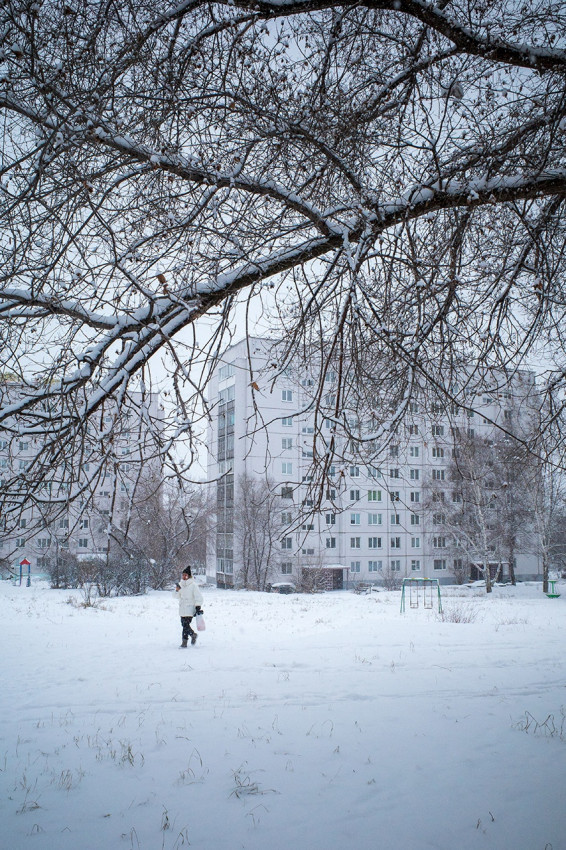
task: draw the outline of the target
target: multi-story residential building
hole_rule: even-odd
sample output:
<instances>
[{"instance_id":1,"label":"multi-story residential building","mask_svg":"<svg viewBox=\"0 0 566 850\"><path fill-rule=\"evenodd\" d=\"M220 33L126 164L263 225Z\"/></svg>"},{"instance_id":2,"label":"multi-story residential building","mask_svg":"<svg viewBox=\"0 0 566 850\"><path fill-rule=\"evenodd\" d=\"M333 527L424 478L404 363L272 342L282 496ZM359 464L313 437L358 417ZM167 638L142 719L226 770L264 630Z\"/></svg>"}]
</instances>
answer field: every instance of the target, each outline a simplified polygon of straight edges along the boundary
<instances>
[{"instance_id":1,"label":"multi-story residential building","mask_svg":"<svg viewBox=\"0 0 566 850\"><path fill-rule=\"evenodd\" d=\"M64 472L56 466L46 471L44 479L36 489L37 496L21 511L13 494L19 487L13 484L17 475L24 484L42 444L42 436L17 436L17 426L0 432L0 563L13 572L24 559L30 563L32 572L43 571L70 553L80 559L105 556L108 551L110 522L115 530L121 528L131 507L131 496L140 477L140 471L151 455L148 421L159 422L160 414L158 394L133 394L130 403L112 408L112 402L87 429L87 438L81 445L76 465ZM15 399L24 388L17 381L4 379L2 390L3 399Z\"/></svg>"},{"instance_id":2,"label":"multi-story residential building","mask_svg":"<svg viewBox=\"0 0 566 850\"><path fill-rule=\"evenodd\" d=\"M237 586L243 567L243 528L239 507L245 500L241 488L253 480L278 495L270 510L274 545L270 548L269 581L297 580L309 570L327 570L334 588L357 582L380 582L408 577L434 577L449 582L465 568L468 576L477 577L472 556L464 557L446 516L459 497L450 471L459 447L465 440L488 439L497 425L527 427L528 406L522 402L535 392L533 374L522 372L501 390L493 380L493 391L471 399L465 410L439 401L412 400L402 423L377 444L372 438L372 423L359 421L359 413L344 417L347 427L342 433L335 416L324 417L324 403L332 407L337 379L331 367L325 371L322 387L313 357L312 372L277 371L276 342L257 338L237 343L226 351L209 387L212 421L209 436L208 478L217 482L217 535L208 566L209 577L223 586ZM512 556L517 577L534 577L540 572L524 533ZM493 571L505 572L504 556L493 553ZM329 445L334 447L323 478L320 473ZM312 404L315 387L319 405Z\"/></svg>"}]
</instances>

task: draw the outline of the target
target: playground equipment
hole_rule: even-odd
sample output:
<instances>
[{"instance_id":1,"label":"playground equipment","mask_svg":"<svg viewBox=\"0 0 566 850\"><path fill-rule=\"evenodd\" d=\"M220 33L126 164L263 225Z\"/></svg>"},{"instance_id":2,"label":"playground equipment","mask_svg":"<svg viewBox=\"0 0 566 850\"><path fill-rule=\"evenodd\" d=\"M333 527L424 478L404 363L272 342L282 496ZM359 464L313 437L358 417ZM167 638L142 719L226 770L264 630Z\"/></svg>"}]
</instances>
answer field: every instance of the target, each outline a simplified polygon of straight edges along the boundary
<instances>
[{"instance_id":1,"label":"playground equipment","mask_svg":"<svg viewBox=\"0 0 566 850\"><path fill-rule=\"evenodd\" d=\"M405 604L406 588L409 587L409 602L410 608L418 608L421 601L425 609L432 609L434 606L434 599L436 598L439 612L442 613L442 604L439 580L419 577L412 578L404 578L402 584L401 605L400 612L404 614L405 608ZM436 586L436 594L433 592Z\"/></svg>"},{"instance_id":2,"label":"playground equipment","mask_svg":"<svg viewBox=\"0 0 566 850\"><path fill-rule=\"evenodd\" d=\"M31 564L25 557L19 564L19 584L21 587L23 580L24 573L27 568L27 577L26 586L29 587L31 586ZM14 580L17 581L16 575L14 573Z\"/></svg>"},{"instance_id":3,"label":"playground equipment","mask_svg":"<svg viewBox=\"0 0 566 850\"><path fill-rule=\"evenodd\" d=\"M556 592L556 588L555 587L557 580L558 579L549 579L550 591L546 594L548 598L559 598L561 594Z\"/></svg>"}]
</instances>

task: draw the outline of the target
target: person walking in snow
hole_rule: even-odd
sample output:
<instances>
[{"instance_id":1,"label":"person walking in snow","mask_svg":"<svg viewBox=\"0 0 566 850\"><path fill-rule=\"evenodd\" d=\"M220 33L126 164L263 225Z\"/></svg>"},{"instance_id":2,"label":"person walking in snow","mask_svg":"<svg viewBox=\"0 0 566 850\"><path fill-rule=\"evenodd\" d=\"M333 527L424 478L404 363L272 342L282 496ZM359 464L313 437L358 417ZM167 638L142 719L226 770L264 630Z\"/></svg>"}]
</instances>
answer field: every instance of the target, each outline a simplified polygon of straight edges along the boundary
<instances>
[{"instance_id":1,"label":"person walking in snow","mask_svg":"<svg viewBox=\"0 0 566 850\"><path fill-rule=\"evenodd\" d=\"M191 627L191 621L194 615L203 613L201 608L203 597L199 587L192 576L191 567L186 567L183 571L181 580L176 586L175 592L178 597L179 603L179 611L182 628L182 642L179 648L187 648L189 636L193 646L196 642L197 634Z\"/></svg>"}]
</instances>

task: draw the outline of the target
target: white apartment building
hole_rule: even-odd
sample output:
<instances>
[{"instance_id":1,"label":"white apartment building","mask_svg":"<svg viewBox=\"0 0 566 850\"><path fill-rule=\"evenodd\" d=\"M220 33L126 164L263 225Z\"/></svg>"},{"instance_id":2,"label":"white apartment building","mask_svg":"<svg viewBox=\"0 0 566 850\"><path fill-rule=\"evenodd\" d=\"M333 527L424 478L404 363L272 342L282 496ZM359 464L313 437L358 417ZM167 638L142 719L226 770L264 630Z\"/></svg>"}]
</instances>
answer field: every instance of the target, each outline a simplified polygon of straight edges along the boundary
<instances>
[{"instance_id":1,"label":"white apartment building","mask_svg":"<svg viewBox=\"0 0 566 850\"><path fill-rule=\"evenodd\" d=\"M16 429L0 431L0 561L6 570L17 573L21 561L29 561L32 573L44 571L69 553L80 559L104 556L107 552L109 523L119 529L130 507L130 495L149 454L148 420L159 421L160 415L158 394L132 393L132 404L117 406L111 401L87 428L87 440L81 448L80 459L72 470L49 469L39 491L40 497L22 512L16 511L17 502L9 491L9 484L17 474L25 484L26 472L41 446L41 436L14 436ZM15 381L5 381L2 386L3 400L15 398L24 388ZM92 492L93 499L86 498Z\"/></svg>"},{"instance_id":2,"label":"white apartment building","mask_svg":"<svg viewBox=\"0 0 566 850\"><path fill-rule=\"evenodd\" d=\"M217 535L208 558L208 576L222 586L237 586L242 557L238 519L239 483L244 476L267 483L278 495L275 522L277 541L271 556L270 582L296 581L305 569L327 569L332 575L331 587L350 586L358 582L380 583L389 578L427 577L449 582L463 565L443 524L445 503L453 497L449 471L459 434L470 438L490 435L498 422L510 425L513 417L526 416L527 407L520 402L535 391L532 373L520 373L510 387L475 397L464 411L433 403L421 410L417 399L411 403L404 423L379 446L368 444L350 451L348 437L338 435L334 420L319 418L316 436L312 402L313 388L318 382L317 374L278 373L275 341L256 338L235 344L226 351L211 381L209 395L212 417L208 440L208 475L217 488ZM313 454L332 432L339 446L319 501L313 477ZM536 558L525 545L525 551L515 551L514 565L517 578L535 578L539 571ZM330 368L326 374L324 391L332 403L335 375ZM361 434L372 429L352 417L349 424ZM478 576L469 563L471 578Z\"/></svg>"}]
</instances>

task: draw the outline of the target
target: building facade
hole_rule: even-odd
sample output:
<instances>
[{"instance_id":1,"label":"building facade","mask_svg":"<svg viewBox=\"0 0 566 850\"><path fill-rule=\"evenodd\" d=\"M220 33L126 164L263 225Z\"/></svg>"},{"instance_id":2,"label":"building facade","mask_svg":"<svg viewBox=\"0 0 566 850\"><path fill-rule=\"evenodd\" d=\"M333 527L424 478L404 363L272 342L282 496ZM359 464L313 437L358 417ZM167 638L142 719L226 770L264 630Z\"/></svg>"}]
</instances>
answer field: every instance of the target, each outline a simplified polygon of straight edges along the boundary
<instances>
[{"instance_id":1,"label":"building facade","mask_svg":"<svg viewBox=\"0 0 566 850\"><path fill-rule=\"evenodd\" d=\"M336 373L328 367L322 383L317 370L277 372L276 342L257 338L237 343L226 352L210 384L209 479L216 482L217 510L217 535L208 559L208 574L222 586L237 586L246 573L242 505L251 482L276 495L261 525L270 524L269 583L301 582L310 570L330 574L325 586L350 586L358 582L381 583L408 577L438 578L445 582L480 577L478 558L489 558L492 575L503 577L510 571L505 552L496 545L495 501L497 496L514 497L487 472L484 489L489 486L486 522L491 538L487 556L474 552L455 531L452 519L461 499L454 479L454 462L465 443L492 446L491 435L527 426L528 406L523 402L535 393L532 373L521 372L502 390L493 381L493 389L471 399L465 410L437 402L410 401L405 418L384 440L372 440L372 422L345 415L348 426L342 433L335 417L324 415L324 403L331 409L336 388ZM539 569L526 518L514 544L512 559L517 578L536 578ZM321 478L321 459L332 444L332 456ZM312 403L315 387L319 404Z\"/></svg>"},{"instance_id":2,"label":"building facade","mask_svg":"<svg viewBox=\"0 0 566 850\"><path fill-rule=\"evenodd\" d=\"M15 574L22 560L30 563L32 572L44 572L70 555L79 559L102 558L108 555L110 530L122 528L131 509L131 500L142 469L154 450L147 423L161 420L158 394L133 393L129 404L109 404L87 428L86 440L80 444L80 453L72 467L64 470L55 466L45 470L44 479L35 489L35 497L28 506L20 511L15 494L20 486L25 486L27 477L32 475L43 437L30 435L18 435L14 427L0 432L0 561L5 572ZM16 398L24 388L13 380L2 384L3 401Z\"/></svg>"}]
</instances>

